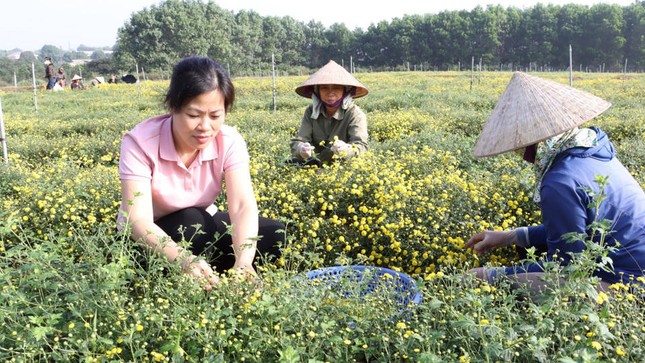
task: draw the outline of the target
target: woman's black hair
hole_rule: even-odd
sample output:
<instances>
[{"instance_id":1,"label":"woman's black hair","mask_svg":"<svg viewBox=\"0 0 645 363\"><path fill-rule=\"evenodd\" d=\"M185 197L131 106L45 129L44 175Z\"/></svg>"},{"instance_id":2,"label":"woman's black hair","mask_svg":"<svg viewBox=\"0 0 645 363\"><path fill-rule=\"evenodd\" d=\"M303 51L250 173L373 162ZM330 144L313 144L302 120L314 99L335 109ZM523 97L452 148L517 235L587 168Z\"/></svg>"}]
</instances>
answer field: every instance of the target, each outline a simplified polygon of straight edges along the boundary
<instances>
[{"instance_id":1,"label":"woman's black hair","mask_svg":"<svg viewBox=\"0 0 645 363\"><path fill-rule=\"evenodd\" d=\"M224 96L225 109L228 113L234 102L235 96L235 90L232 82L228 74L223 67L213 60L207 57L199 56L194 56L183 59L174 66L169 88L165 96L164 104L169 111L177 111L193 99L204 93L219 89Z\"/></svg>"}]
</instances>

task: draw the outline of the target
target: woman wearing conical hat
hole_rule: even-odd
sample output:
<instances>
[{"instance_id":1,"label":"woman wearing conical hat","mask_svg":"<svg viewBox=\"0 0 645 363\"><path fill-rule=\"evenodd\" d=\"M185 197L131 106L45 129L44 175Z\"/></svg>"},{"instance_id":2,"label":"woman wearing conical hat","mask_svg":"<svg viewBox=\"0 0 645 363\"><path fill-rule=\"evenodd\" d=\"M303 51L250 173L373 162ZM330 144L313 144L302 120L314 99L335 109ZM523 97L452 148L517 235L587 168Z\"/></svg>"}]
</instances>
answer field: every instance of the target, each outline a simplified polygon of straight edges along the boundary
<instances>
[{"instance_id":1,"label":"woman wearing conical hat","mask_svg":"<svg viewBox=\"0 0 645 363\"><path fill-rule=\"evenodd\" d=\"M367 118L365 114L357 105L353 103L353 99L367 95L368 89L364 86L342 67L333 61L329 63L320 69L295 89L296 93L304 97L312 99L312 104L306 109L302 119L300 128L296 136L289 141L293 158L292 162L305 164L310 163L327 163L335 159L341 159L356 156L366 151L368 146Z\"/></svg>"},{"instance_id":2,"label":"woman wearing conical hat","mask_svg":"<svg viewBox=\"0 0 645 363\"><path fill-rule=\"evenodd\" d=\"M533 246L547 253L547 258L565 265L571 261L571 254L583 251L586 247L582 240L568 241L563 235L572 232L584 236L590 233L587 227L596 220L611 220L611 232L604 242L610 249L608 257L613 261L613 268L597 269L593 274L601 279L599 289L605 289L612 283L628 283L642 279L645 262L645 193L639 184L617 158L612 144L605 133L596 127L583 128L578 126L604 112L611 104L595 96L561 84L518 72L514 74L478 139L472 153L477 157L490 156L513 150L535 166L536 180L534 199L540 205L543 223L537 226L522 227L509 231L484 231L471 237L464 246L480 254L499 247L515 245L525 248ZM492 282L501 275L507 275L520 282L528 283L531 294L537 294L546 287L540 278L543 268L538 264L527 264L510 267L492 268L477 268L472 271L479 277ZM608 183L602 192L606 197L596 209L587 188L597 195L600 191L596 180L597 176L608 177Z\"/></svg>"},{"instance_id":3,"label":"woman wearing conical hat","mask_svg":"<svg viewBox=\"0 0 645 363\"><path fill-rule=\"evenodd\" d=\"M84 86L82 82L81 81L83 78L80 76L75 74L72 79L72 81L70 85L71 89L84 89Z\"/></svg>"}]
</instances>

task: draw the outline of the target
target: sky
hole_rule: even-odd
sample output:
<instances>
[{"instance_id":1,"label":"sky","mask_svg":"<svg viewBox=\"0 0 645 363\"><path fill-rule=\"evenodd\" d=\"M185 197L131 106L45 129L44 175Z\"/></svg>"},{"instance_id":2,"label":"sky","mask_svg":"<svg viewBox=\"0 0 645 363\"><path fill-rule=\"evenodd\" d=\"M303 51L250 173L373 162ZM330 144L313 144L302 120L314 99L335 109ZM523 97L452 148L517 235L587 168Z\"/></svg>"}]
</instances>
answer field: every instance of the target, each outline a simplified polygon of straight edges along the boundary
<instances>
[{"instance_id":1,"label":"sky","mask_svg":"<svg viewBox=\"0 0 645 363\"><path fill-rule=\"evenodd\" d=\"M9 50L16 49L38 51L45 45L52 45L65 50L75 50L81 45L92 47L110 47L115 44L118 29L130 20L132 14L154 5L159 5L159 0L0 0L0 50ZM320 21L326 28L335 23L343 23L350 29L361 28L365 30L371 25L409 15L435 14L442 11L463 10L471 10L477 6L500 5L505 7L512 6L522 9L532 7L538 3L558 5L573 3L585 5L604 3L625 6L632 4L634 0L483 0L397 0L391 1L357 0L327 0L321 1L275 0L211 0L222 8L236 13L242 10L253 10L263 16L290 16L299 21L307 23L311 20Z\"/></svg>"}]
</instances>

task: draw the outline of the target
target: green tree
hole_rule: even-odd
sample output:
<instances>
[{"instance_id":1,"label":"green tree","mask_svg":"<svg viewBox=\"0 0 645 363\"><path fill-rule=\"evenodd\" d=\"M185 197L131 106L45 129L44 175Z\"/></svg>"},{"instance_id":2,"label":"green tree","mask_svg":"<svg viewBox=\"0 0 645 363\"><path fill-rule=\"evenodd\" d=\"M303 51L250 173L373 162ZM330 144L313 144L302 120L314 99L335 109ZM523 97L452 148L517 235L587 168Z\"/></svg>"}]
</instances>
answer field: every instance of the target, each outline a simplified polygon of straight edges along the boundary
<instances>
[{"instance_id":1,"label":"green tree","mask_svg":"<svg viewBox=\"0 0 645 363\"><path fill-rule=\"evenodd\" d=\"M91 61L85 64L85 68L86 72L96 75L101 76L108 76L109 74L114 72L115 66L111 58L100 58Z\"/></svg>"},{"instance_id":2,"label":"green tree","mask_svg":"<svg viewBox=\"0 0 645 363\"><path fill-rule=\"evenodd\" d=\"M516 69L515 67L521 64L521 54L523 50L522 40L520 37L520 33L522 18L522 12L517 8L513 7L509 7L502 12L498 13L500 17L499 21L500 31L500 44L497 50L500 67L503 65L507 65L512 70Z\"/></svg>"},{"instance_id":3,"label":"green tree","mask_svg":"<svg viewBox=\"0 0 645 363\"><path fill-rule=\"evenodd\" d=\"M254 65L258 65L258 58L261 52L261 40L263 36L263 23L262 18L257 12L242 10L235 15L235 28L231 35L232 51L232 57L229 61L232 68L238 72L244 72L252 70Z\"/></svg>"},{"instance_id":4,"label":"green tree","mask_svg":"<svg viewBox=\"0 0 645 363\"><path fill-rule=\"evenodd\" d=\"M636 2L625 9L615 5L599 4L592 7L571 4L562 6L540 4L523 10L513 7L505 9L500 6L477 7L471 11L447 11L432 15L406 15L391 22L383 21L370 25L367 30L357 29L351 31L341 22L326 28L319 22L311 21L306 25L289 17L262 17L256 12L243 10L235 14L219 7L211 0L164 0L159 4L135 13L118 32L118 41L114 48L114 62L121 69L133 71L136 63L148 70L159 69L168 73L172 64L183 57L197 54L211 56L235 74L252 74L270 69L272 54L281 68L304 66L314 70L332 59L342 62L353 58L355 65L376 70L398 69L408 63L454 70L459 63L462 69L468 69L473 58L489 67L525 69L530 66L546 70L566 68L569 64L568 49L573 46L574 63L595 70L606 64L607 70L617 70L627 57L636 70L645 67L644 2ZM57 60L61 59L59 49L46 45L41 51Z\"/></svg>"},{"instance_id":5,"label":"green tree","mask_svg":"<svg viewBox=\"0 0 645 363\"><path fill-rule=\"evenodd\" d=\"M495 64L499 63L499 59L497 50L501 43L499 38L501 30L500 27L500 19L503 13L501 7L489 7L485 10L478 6L469 13L470 21L469 20L470 27L470 43L471 53L477 59L481 58L485 64Z\"/></svg>"},{"instance_id":6,"label":"green tree","mask_svg":"<svg viewBox=\"0 0 645 363\"><path fill-rule=\"evenodd\" d=\"M63 59L64 52L62 49L57 47L53 45L44 45L41 49L39 53L42 59L45 57L50 57L53 63L56 64L60 63Z\"/></svg>"},{"instance_id":7,"label":"green tree","mask_svg":"<svg viewBox=\"0 0 645 363\"><path fill-rule=\"evenodd\" d=\"M126 24L118 30L118 47L115 51L115 59L121 69L133 71L138 61L144 61L143 66L151 65L158 66L166 65L171 63L171 57L165 50L163 35L162 26L156 18L157 7L152 6L150 10L145 9L132 15L130 22Z\"/></svg>"},{"instance_id":8,"label":"green tree","mask_svg":"<svg viewBox=\"0 0 645 363\"><path fill-rule=\"evenodd\" d=\"M314 68L318 65L324 64L325 52L328 45L328 39L324 36L325 32L325 28L323 24L312 20L304 27L305 44L303 50L305 54L305 61L304 65L309 68Z\"/></svg>"},{"instance_id":9,"label":"green tree","mask_svg":"<svg viewBox=\"0 0 645 363\"><path fill-rule=\"evenodd\" d=\"M637 2L627 7L623 8L624 25L623 32L623 36L625 39L624 56L628 63L628 68L633 70L644 69L645 67L645 1Z\"/></svg>"},{"instance_id":10,"label":"green tree","mask_svg":"<svg viewBox=\"0 0 645 363\"><path fill-rule=\"evenodd\" d=\"M35 54L31 51L22 51L19 56L19 60L21 60L31 62L36 62L39 60L38 59Z\"/></svg>"},{"instance_id":11,"label":"green tree","mask_svg":"<svg viewBox=\"0 0 645 363\"><path fill-rule=\"evenodd\" d=\"M435 19L435 27L433 36L433 40L435 44L435 63L442 68L450 68L460 64L463 70L465 63L469 64L472 56L471 51L463 46L468 43L468 21L463 15L467 12L461 12L447 11L438 13Z\"/></svg>"},{"instance_id":12,"label":"green tree","mask_svg":"<svg viewBox=\"0 0 645 363\"><path fill-rule=\"evenodd\" d=\"M552 6L545 6L540 3L524 12L523 25L520 30L525 36L523 42L526 46L526 50L521 58L522 63L526 66L531 64L535 67L546 70L542 67L551 67L555 59L560 64L566 63L563 61L569 57L565 54L553 54L554 44L557 39L556 22L555 14L557 10Z\"/></svg>"},{"instance_id":13,"label":"green tree","mask_svg":"<svg viewBox=\"0 0 645 363\"><path fill-rule=\"evenodd\" d=\"M415 32L410 46L411 60L414 64L420 64L426 69L435 65L434 58L435 58L433 32L435 17L431 15L414 15L409 16L416 30Z\"/></svg>"},{"instance_id":14,"label":"green tree","mask_svg":"<svg viewBox=\"0 0 645 363\"><path fill-rule=\"evenodd\" d=\"M368 66L383 66L388 64L389 51L390 43L388 39L389 33L389 25L386 21L382 21L375 24L371 24L366 32L361 39L357 41L360 48L359 55Z\"/></svg>"},{"instance_id":15,"label":"green tree","mask_svg":"<svg viewBox=\"0 0 645 363\"><path fill-rule=\"evenodd\" d=\"M232 13L221 8L214 3L209 2L205 8L205 16L208 20L208 33L203 35L208 38L210 45L207 55L222 64L229 62L233 55L232 33L235 31L235 21Z\"/></svg>"},{"instance_id":16,"label":"green tree","mask_svg":"<svg viewBox=\"0 0 645 363\"><path fill-rule=\"evenodd\" d=\"M285 34L285 38L282 42L282 61L285 65L296 66L305 64L306 56L305 50L307 46L307 42L305 34L305 25L301 22L299 22L289 16L280 18Z\"/></svg>"},{"instance_id":17,"label":"green tree","mask_svg":"<svg viewBox=\"0 0 645 363\"><path fill-rule=\"evenodd\" d=\"M225 49L224 54L230 48L226 43L229 37L226 31L223 35L216 33L219 17L228 14L213 4L205 4L197 0L168 0L132 15L129 23L118 30L119 44L114 56L122 67L132 69L132 65L120 64L135 59L138 64L147 69L164 69L184 57L195 55L219 54L218 49L212 47L216 40Z\"/></svg>"},{"instance_id":18,"label":"green tree","mask_svg":"<svg viewBox=\"0 0 645 363\"><path fill-rule=\"evenodd\" d=\"M108 56L104 51L100 50L97 50L91 53L93 54L90 55L90 59L94 60L106 58L109 58L109 54Z\"/></svg>"},{"instance_id":19,"label":"green tree","mask_svg":"<svg viewBox=\"0 0 645 363\"><path fill-rule=\"evenodd\" d=\"M405 16L402 18L395 18L390 24L388 28L390 42L389 53L388 66L404 65L410 62L414 64L416 60L412 51L412 44L417 37L416 30L415 18L411 16Z\"/></svg>"},{"instance_id":20,"label":"green tree","mask_svg":"<svg viewBox=\"0 0 645 363\"><path fill-rule=\"evenodd\" d=\"M14 66L16 61L6 57L0 57L0 86L4 86L12 84L13 80L13 75L16 70Z\"/></svg>"},{"instance_id":21,"label":"green tree","mask_svg":"<svg viewBox=\"0 0 645 363\"><path fill-rule=\"evenodd\" d=\"M586 43L587 51L591 56L583 64L588 66L592 69L601 70L620 70L623 59L623 48L625 43L625 39L623 33L624 22L621 7L617 5L599 4L591 6L589 13L589 17L585 23Z\"/></svg>"},{"instance_id":22,"label":"green tree","mask_svg":"<svg viewBox=\"0 0 645 363\"><path fill-rule=\"evenodd\" d=\"M340 64L346 62L348 65L351 57L355 56L353 51L356 41L353 32L348 29L343 23L334 23L329 29L324 32L324 36L327 41L327 45L324 52L324 56L321 63L323 63L316 66L321 66L325 64L330 60L334 60Z\"/></svg>"},{"instance_id":23,"label":"green tree","mask_svg":"<svg viewBox=\"0 0 645 363\"><path fill-rule=\"evenodd\" d=\"M260 61L269 65L274 54L276 62L281 63L282 61L282 46L281 42L286 39L286 32L279 18L277 17L265 17L263 20L263 36L261 40L261 44Z\"/></svg>"},{"instance_id":24,"label":"green tree","mask_svg":"<svg viewBox=\"0 0 645 363\"><path fill-rule=\"evenodd\" d=\"M566 68L569 64L568 57L570 45L572 49L574 70L580 60L587 56L580 47L583 43L585 22L588 17L589 9L587 6L572 4L568 4L559 8L556 18L557 20L557 31L558 37L553 49L555 53L563 56L562 61L560 64Z\"/></svg>"}]
</instances>

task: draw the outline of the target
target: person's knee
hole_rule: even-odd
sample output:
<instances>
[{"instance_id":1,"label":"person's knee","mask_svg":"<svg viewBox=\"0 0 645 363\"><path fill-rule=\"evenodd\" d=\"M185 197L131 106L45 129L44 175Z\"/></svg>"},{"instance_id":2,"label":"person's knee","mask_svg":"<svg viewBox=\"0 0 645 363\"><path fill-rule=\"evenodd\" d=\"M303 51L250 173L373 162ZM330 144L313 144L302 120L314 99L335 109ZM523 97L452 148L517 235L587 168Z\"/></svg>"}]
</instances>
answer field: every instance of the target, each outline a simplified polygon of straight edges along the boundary
<instances>
[{"instance_id":1,"label":"person's knee","mask_svg":"<svg viewBox=\"0 0 645 363\"><path fill-rule=\"evenodd\" d=\"M210 214L205 209L194 207L190 207L175 212L161 218L155 222L162 229L176 242L183 240L189 241L202 240L212 240L216 230L215 224Z\"/></svg>"}]
</instances>

